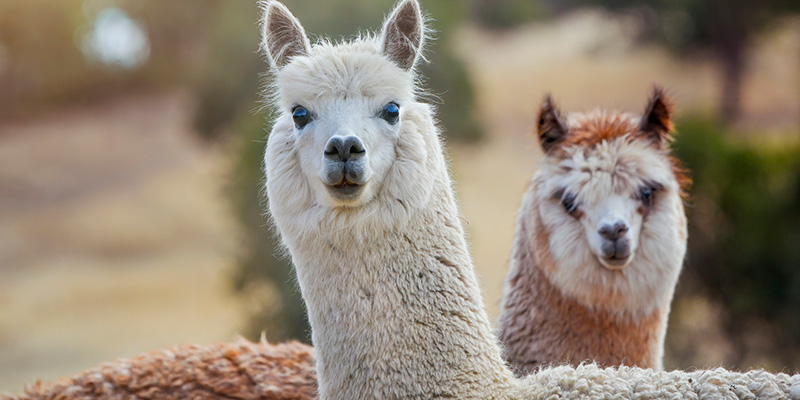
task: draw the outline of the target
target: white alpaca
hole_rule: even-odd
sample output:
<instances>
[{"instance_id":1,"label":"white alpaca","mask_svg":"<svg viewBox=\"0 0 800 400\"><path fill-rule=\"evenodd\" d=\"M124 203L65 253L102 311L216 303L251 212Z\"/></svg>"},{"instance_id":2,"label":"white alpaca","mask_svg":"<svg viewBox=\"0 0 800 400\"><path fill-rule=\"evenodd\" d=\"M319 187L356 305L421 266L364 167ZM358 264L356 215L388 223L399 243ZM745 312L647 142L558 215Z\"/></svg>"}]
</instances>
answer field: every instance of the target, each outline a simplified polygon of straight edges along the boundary
<instances>
[{"instance_id":1,"label":"white alpaca","mask_svg":"<svg viewBox=\"0 0 800 400\"><path fill-rule=\"evenodd\" d=\"M380 35L336 45L324 41L311 47L300 24L281 3L265 1L264 46L275 71L275 102L278 112L265 154L269 210L294 263L312 327L312 338L316 348L320 398L325 399L396 399L401 398L512 399L550 397L609 398L618 394L643 397L696 397L697 393L742 396L789 392L800 378L762 373L756 377L724 371L693 373L663 373L638 369L603 370L593 365L572 369L552 369L522 380L515 380L503 361L487 320L452 191L451 183L430 108L416 101L413 70L426 35L417 0L402 0L389 16ZM736 385L758 383L745 389Z\"/></svg>"},{"instance_id":2,"label":"white alpaca","mask_svg":"<svg viewBox=\"0 0 800 400\"><path fill-rule=\"evenodd\" d=\"M504 356L518 372L525 374L547 363L594 361L602 365L633 365L661 370L664 338L671 300L686 251L687 229L682 194L689 181L669 153L671 105L661 90L656 88L643 116L599 111L562 117L548 97L540 110L538 132L545 157L540 168L531 180L519 211L511 266L501 307L500 338L504 345Z\"/></svg>"},{"instance_id":3,"label":"white alpaca","mask_svg":"<svg viewBox=\"0 0 800 400\"><path fill-rule=\"evenodd\" d=\"M266 1L263 45L275 69L275 104L279 112L270 135L265 156L269 210L292 257L304 299L307 304L317 358L320 395L322 399L460 398L496 398L511 386L512 374L505 368L483 306L453 194L450 179L430 107L416 101L414 67L426 35L417 1L403 0L386 20L381 35L336 45L324 42L309 46L301 25L282 4Z\"/></svg>"}]
</instances>

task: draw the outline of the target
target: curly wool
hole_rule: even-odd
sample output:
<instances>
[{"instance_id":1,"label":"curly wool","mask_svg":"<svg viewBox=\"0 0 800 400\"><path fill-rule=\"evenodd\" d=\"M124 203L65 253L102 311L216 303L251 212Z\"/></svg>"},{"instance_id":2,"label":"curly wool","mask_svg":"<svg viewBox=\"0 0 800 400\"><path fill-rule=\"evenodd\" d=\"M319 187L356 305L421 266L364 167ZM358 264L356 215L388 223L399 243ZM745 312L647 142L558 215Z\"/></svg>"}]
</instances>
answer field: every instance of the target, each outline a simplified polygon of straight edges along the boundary
<instances>
[{"instance_id":1,"label":"curly wool","mask_svg":"<svg viewBox=\"0 0 800 400\"><path fill-rule=\"evenodd\" d=\"M39 382L28 386L23 394L0 395L1 400L32 400L56 399L60 400L175 399L288 399L309 400L317 398L313 348L296 342L274 345L240 340L234 343L223 343L210 346L185 345L147 353L132 359L121 359L89 369L75 376L46 384ZM800 400L800 375L774 374L759 369L742 373L722 369L666 372L634 367L601 368L594 364L585 364L577 367L555 366L542 369L520 380L508 399L779 399Z\"/></svg>"},{"instance_id":2,"label":"curly wool","mask_svg":"<svg viewBox=\"0 0 800 400\"><path fill-rule=\"evenodd\" d=\"M286 400L291 399L304 400L317 398L314 348L297 342L291 342L275 345L264 342L254 343L241 339L233 343L220 343L209 346L183 345L160 351L152 351L131 359L120 359L93 367L75 376L48 383L37 382L26 387L24 393L0 395L0 400L72 400L101 399L105 400L138 399L164 400L171 399L239 399L243 400L260 399Z\"/></svg>"},{"instance_id":3,"label":"curly wool","mask_svg":"<svg viewBox=\"0 0 800 400\"><path fill-rule=\"evenodd\" d=\"M742 373L719 368L708 370L685 371L677 370L668 372L634 367L619 367L601 368L594 364L585 364L577 367L559 366L545 368L521 380L518 398L557 399L729 399L785 399L796 400L800 399L800 375L774 374L759 369Z\"/></svg>"}]
</instances>

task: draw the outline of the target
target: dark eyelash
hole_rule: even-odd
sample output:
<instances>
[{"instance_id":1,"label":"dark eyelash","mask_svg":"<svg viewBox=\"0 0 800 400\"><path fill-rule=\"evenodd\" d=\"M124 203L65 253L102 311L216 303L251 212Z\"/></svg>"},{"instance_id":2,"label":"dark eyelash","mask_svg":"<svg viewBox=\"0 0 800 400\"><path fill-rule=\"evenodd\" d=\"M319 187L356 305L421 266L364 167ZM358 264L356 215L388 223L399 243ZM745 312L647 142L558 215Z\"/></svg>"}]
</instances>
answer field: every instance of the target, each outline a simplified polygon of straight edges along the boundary
<instances>
[{"instance_id":1,"label":"dark eyelash","mask_svg":"<svg viewBox=\"0 0 800 400\"><path fill-rule=\"evenodd\" d=\"M562 197L561 202L565 209L569 214L573 214L578 210L578 205L576 202L576 195L568 193Z\"/></svg>"},{"instance_id":2,"label":"dark eyelash","mask_svg":"<svg viewBox=\"0 0 800 400\"><path fill-rule=\"evenodd\" d=\"M577 196L571 193L567 193L565 188L561 188L554 192L552 197L556 200L560 201L566 212L574 216L575 216L578 211L578 205L576 201Z\"/></svg>"},{"instance_id":3,"label":"dark eyelash","mask_svg":"<svg viewBox=\"0 0 800 400\"><path fill-rule=\"evenodd\" d=\"M652 181L644 182L644 186L642 186L637 194L637 198L642 202L644 206L648 207L652 206L654 198L656 192L663 190L664 186L657 182Z\"/></svg>"},{"instance_id":4,"label":"dark eyelash","mask_svg":"<svg viewBox=\"0 0 800 400\"><path fill-rule=\"evenodd\" d=\"M664 189L664 185L658 182L654 181L646 181L645 180L644 185L650 187L653 192L657 192L662 190Z\"/></svg>"}]
</instances>

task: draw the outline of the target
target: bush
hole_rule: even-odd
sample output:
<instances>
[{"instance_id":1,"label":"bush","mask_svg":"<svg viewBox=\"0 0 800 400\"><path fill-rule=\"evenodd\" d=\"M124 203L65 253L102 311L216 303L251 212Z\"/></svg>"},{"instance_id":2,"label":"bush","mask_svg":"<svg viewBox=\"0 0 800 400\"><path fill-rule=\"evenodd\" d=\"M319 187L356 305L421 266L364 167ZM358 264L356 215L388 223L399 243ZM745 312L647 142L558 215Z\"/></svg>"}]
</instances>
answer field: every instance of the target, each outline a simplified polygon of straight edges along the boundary
<instances>
[{"instance_id":1,"label":"bush","mask_svg":"<svg viewBox=\"0 0 800 400\"><path fill-rule=\"evenodd\" d=\"M265 143L264 127L268 124L264 117L247 113L237 118L236 133L241 136L236 138L236 163L233 170L231 194L240 223L243 228L244 244L234 276L235 289L244 296L249 318L243 334L255 341L263 331L270 342L277 342L295 339L310 343L310 328L306 319L304 306L290 260L280 254L278 238L264 213L266 202L263 190L264 177L261 169Z\"/></svg>"},{"instance_id":2,"label":"bush","mask_svg":"<svg viewBox=\"0 0 800 400\"><path fill-rule=\"evenodd\" d=\"M490 29L498 30L514 28L527 22L533 21L541 18L549 13L543 2L529 0L525 1L511 0L472 0L472 17L483 26Z\"/></svg>"},{"instance_id":3,"label":"bush","mask_svg":"<svg viewBox=\"0 0 800 400\"><path fill-rule=\"evenodd\" d=\"M695 182L691 195L689 244L687 265L679 289L679 297L700 293L721 306L723 331L734 349L725 363L734 367L749 368L764 360L771 360L779 367L800 368L800 274L800 149L796 146L771 147L759 145L757 132L742 134L749 139L756 139L753 145L730 142L729 136L716 121L695 117L680 122L678 139L674 144L675 153L691 171Z\"/></svg>"}]
</instances>

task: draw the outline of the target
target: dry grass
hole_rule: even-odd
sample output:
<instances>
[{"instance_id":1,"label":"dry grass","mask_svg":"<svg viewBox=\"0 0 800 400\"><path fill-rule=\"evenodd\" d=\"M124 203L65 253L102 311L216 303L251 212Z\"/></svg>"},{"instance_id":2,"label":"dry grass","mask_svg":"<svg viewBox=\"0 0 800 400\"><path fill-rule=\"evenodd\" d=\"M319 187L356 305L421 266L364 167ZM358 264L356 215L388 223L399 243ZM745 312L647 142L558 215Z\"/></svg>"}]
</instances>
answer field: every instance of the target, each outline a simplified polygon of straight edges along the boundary
<instances>
[{"instance_id":1,"label":"dry grass","mask_svg":"<svg viewBox=\"0 0 800 400\"><path fill-rule=\"evenodd\" d=\"M198 144L188 127L189 101L184 95L161 95L110 102L95 109L69 109L35 121L8 123L0 126L0 274L0 390L20 390L24 382L70 375L100 362L181 343L206 343L231 339L242 322L241 308L230 293L228 274L233 262L237 231L222 190L228 165L222 152Z\"/></svg>"}]
</instances>

